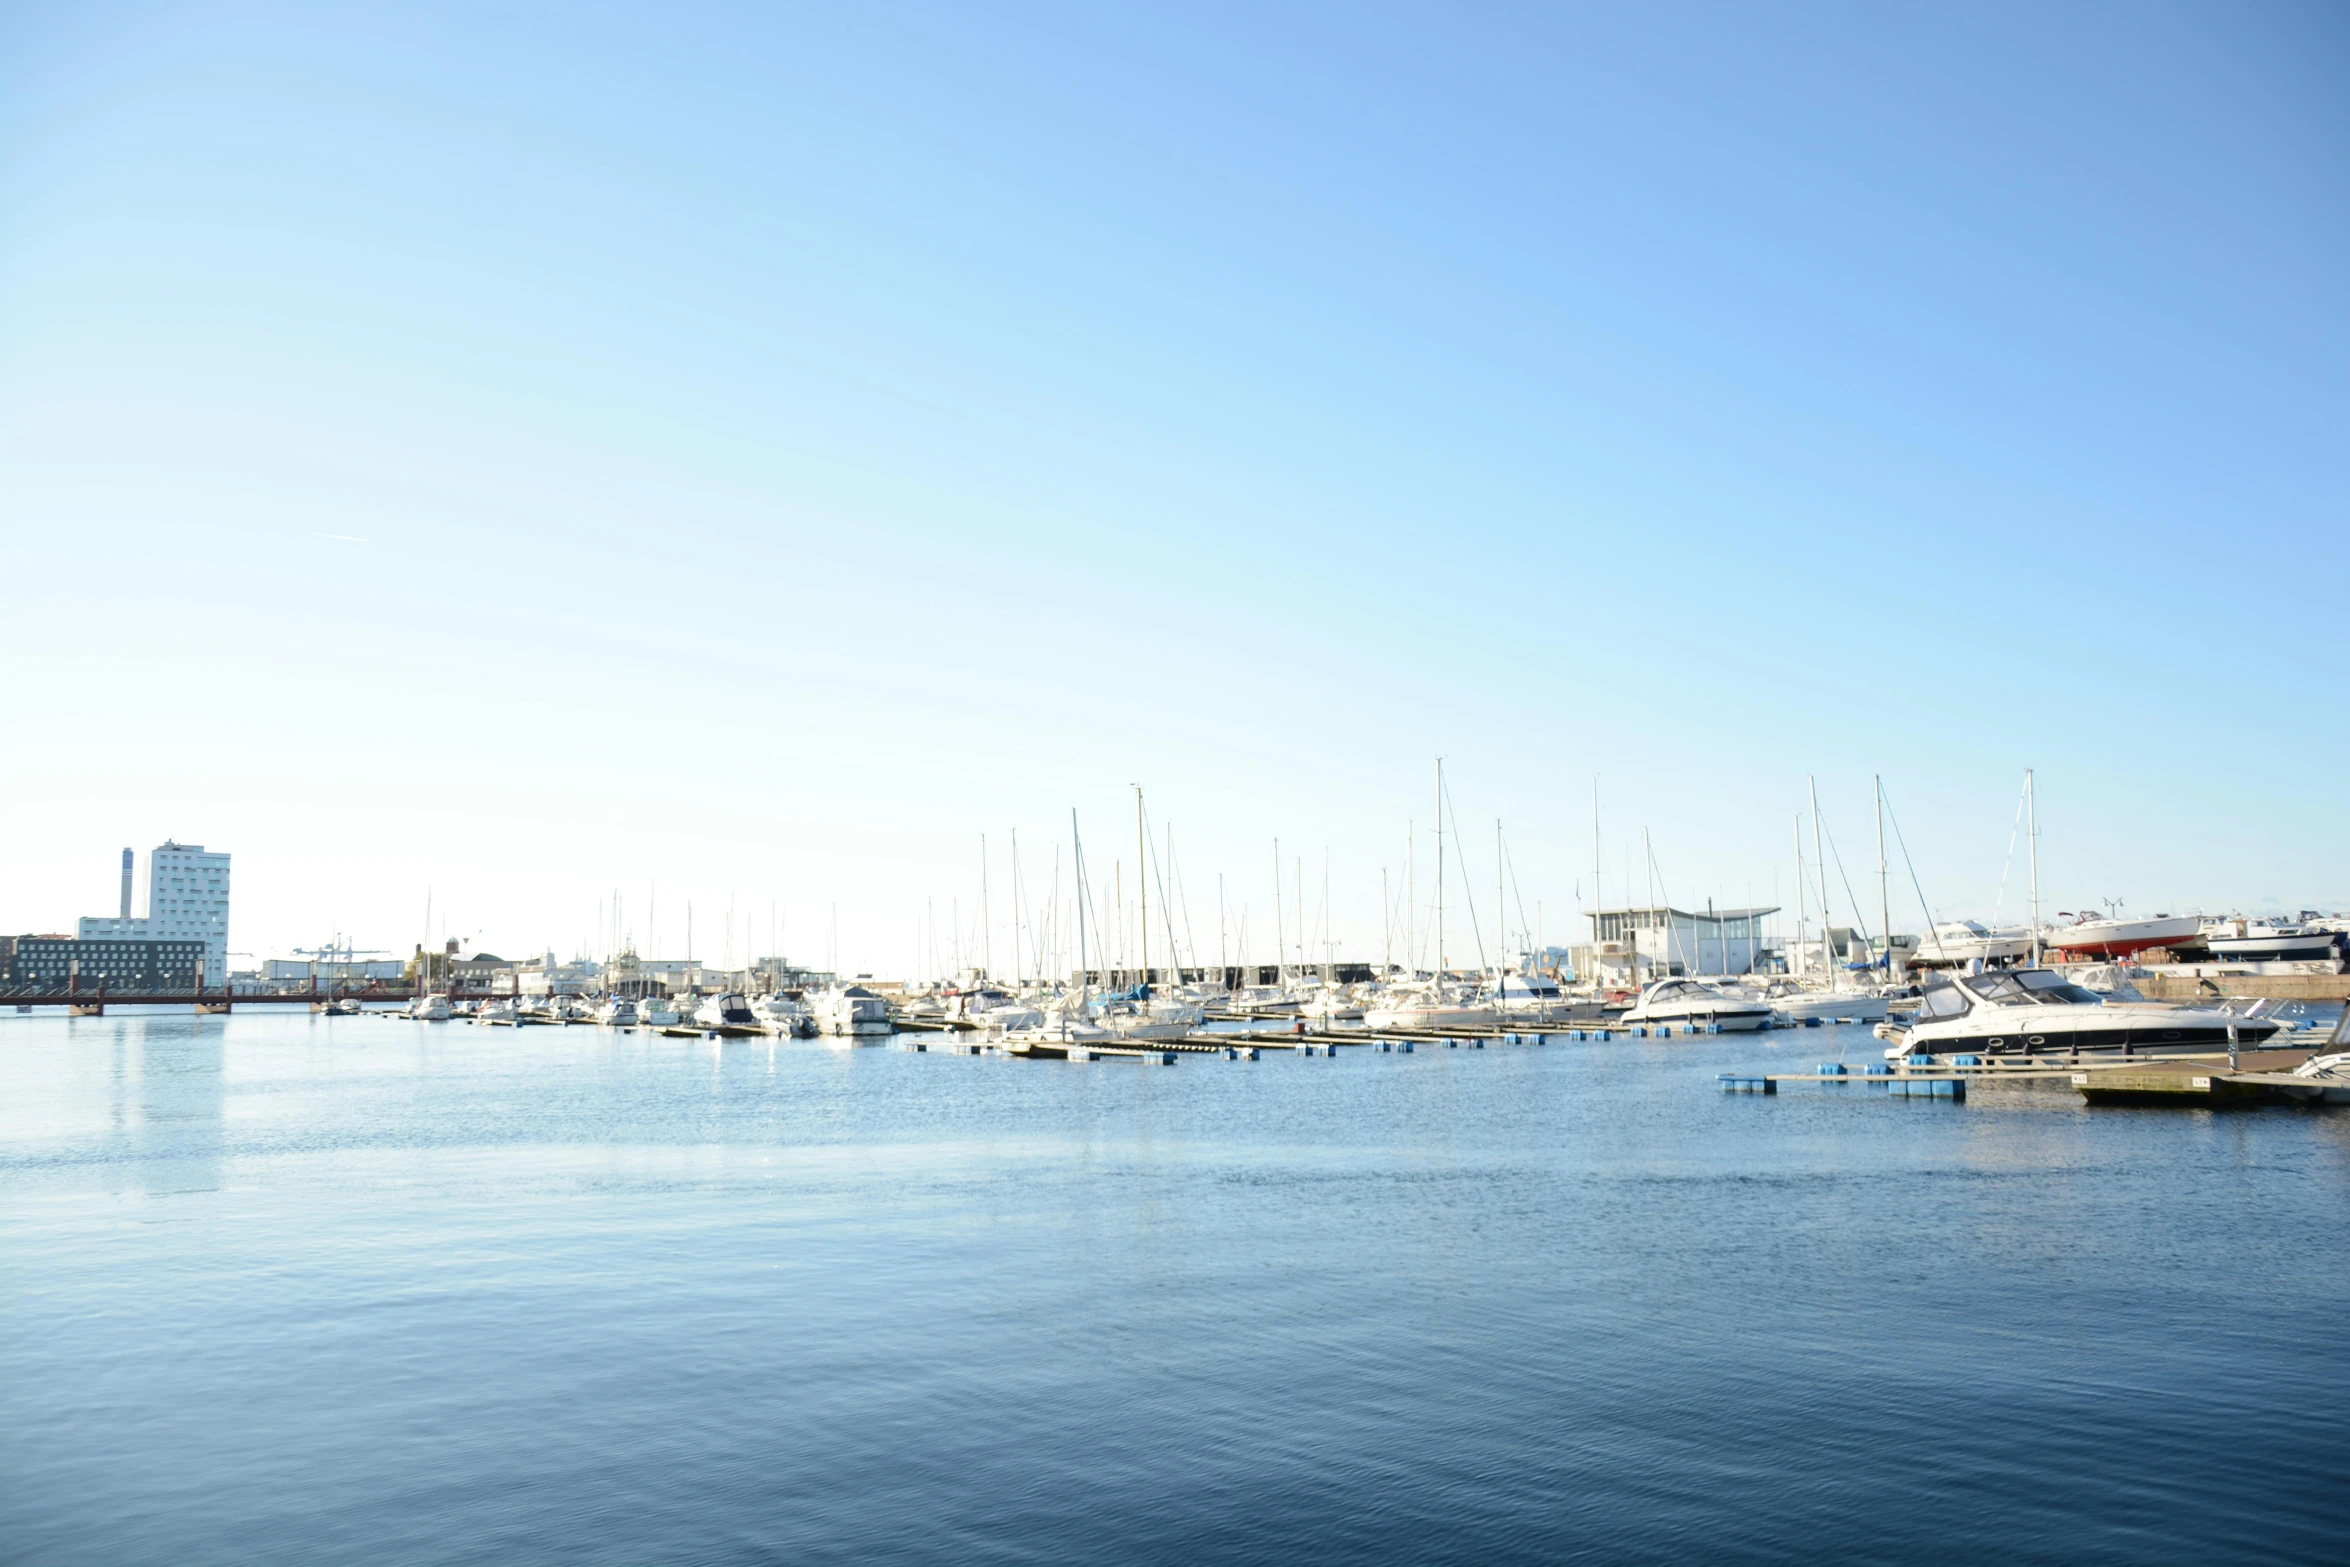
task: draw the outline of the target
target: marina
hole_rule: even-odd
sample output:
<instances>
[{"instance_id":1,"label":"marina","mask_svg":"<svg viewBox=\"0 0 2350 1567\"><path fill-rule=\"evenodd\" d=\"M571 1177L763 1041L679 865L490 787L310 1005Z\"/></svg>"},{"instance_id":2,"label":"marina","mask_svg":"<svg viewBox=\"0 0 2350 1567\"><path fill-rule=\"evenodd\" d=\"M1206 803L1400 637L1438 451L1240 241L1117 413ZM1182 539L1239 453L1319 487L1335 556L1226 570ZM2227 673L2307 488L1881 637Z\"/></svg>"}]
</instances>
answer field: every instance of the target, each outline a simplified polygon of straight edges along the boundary
<instances>
[{"instance_id":1,"label":"marina","mask_svg":"<svg viewBox=\"0 0 2350 1567\"><path fill-rule=\"evenodd\" d=\"M2340 1250L2306 1242L2350 1174L2343 1113L2264 1102L2212 1112L2089 1106L2060 1072L2046 1088L1969 1072L1963 1100L1792 1081L1840 1054L1859 1076L1880 1048L1868 1026L1439 1043L1268 1035L1213 1053L1103 1050L1062 1063L970 1054L977 1032L920 1030L881 1050L783 1034L713 1039L574 1023L489 1029L292 1009L0 1018L0 1049L24 1064L0 1139L0 1236L16 1304L0 1350L0 1462L32 1481L0 1503L0 1529L46 1556L126 1560L177 1555L266 1562L318 1555L351 1534L399 1533L403 1556L459 1560L485 1532L526 1527L539 1545L617 1561L597 1493L681 1430L727 1482L704 1487L666 1466L617 1528L676 1560L754 1535L793 1559L914 1559L944 1527L1016 1530L1073 1558L1114 1559L1152 1528L1179 1530L1190 1551L1282 1541L1297 1559L1381 1558L1359 1497L1448 1508L1517 1563L1573 1552L1594 1506L1610 1510L1611 1555L1664 1556L1691 1529L1791 1562L1828 1526L1872 1559L2010 1553L2019 1508L2040 1556L2116 1562L2151 1551L2126 1496L2150 1472L2194 1460L2216 1423L2282 1495L2221 1494L2161 1530L2176 1551L2225 1557L2252 1530L2274 1561L2328 1558L2327 1434L2350 1387L2334 1358L2258 1354L2277 1322L2320 1318L2350 1285ZM919 1474L890 1508L826 1507L842 1466L893 1457ZM1770 1432L1741 1459L1748 1482L1783 1498L1759 1514L1700 1457L1721 1427ZM1148 1408L1148 1452L1111 1440L1073 1408ZM506 1439L514 1419L543 1420L561 1472ZM1772 1098L1718 1092L1719 1074L1786 1074ZM1165 1447L1187 1455L1187 1484L1144 1500ZM2013 1483L2015 1443L2072 1483ZM1664 1482L1683 1498L1664 1519L1645 1500ZM1903 1509L1850 1505L1899 1483Z\"/></svg>"}]
</instances>

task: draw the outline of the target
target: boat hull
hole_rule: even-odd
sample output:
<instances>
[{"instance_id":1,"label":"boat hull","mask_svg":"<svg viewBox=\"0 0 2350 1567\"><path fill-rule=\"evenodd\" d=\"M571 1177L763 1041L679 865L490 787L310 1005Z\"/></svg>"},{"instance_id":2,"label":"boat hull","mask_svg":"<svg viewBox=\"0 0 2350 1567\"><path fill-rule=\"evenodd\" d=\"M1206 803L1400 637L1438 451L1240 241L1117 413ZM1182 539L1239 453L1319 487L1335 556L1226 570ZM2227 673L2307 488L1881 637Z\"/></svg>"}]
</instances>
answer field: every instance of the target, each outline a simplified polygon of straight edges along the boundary
<instances>
[{"instance_id":1,"label":"boat hull","mask_svg":"<svg viewBox=\"0 0 2350 1567\"><path fill-rule=\"evenodd\" d=\"M2115 921L2095 921L2076 926L2052 928L2044 933L2044 943L2050 950L2106 957L2121 957L2145 951L2198 942L2201 935L2201 920L2193 917L2166 919Z\"/></svg>"}]
</instances>

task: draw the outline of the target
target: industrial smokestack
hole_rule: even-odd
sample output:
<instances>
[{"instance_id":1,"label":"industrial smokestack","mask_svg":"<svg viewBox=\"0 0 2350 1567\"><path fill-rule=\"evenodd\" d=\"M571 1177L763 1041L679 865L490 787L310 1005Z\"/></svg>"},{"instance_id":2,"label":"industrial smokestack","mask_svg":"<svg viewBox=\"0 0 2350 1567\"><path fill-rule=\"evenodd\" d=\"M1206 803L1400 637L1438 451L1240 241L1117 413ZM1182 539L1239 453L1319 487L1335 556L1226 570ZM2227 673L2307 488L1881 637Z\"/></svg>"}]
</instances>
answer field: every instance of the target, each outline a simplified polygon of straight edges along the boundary
<instances>
[{"instance_id":1,"label":"industrial smokestack","mask_svg":"<svg viewBox=\"0 0 2350 1567\"><path fill-rule=\"evenodd\" d=\"M131 917L134 857L132 848L126 847L122 851L120 897L120 915L125 921Z\"/></svg>"}]
</instances>

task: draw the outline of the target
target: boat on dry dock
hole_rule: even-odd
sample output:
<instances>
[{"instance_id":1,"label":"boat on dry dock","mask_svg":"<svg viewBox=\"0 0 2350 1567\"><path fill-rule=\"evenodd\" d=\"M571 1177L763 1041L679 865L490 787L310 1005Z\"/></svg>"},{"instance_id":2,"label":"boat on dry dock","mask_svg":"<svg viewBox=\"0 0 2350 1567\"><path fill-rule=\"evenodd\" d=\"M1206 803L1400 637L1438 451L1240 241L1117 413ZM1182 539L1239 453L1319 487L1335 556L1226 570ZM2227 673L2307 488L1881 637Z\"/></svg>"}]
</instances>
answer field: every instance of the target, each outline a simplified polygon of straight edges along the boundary
<instances>
[{"instance_id":1,"label":"boat on dry dock","mask_svg":"<svg viewBox=\"0 0 2350 1567\"><path fill-rule=\"evenodd\" d=\"M2341 959L2350 944L2342 932L2305 922L2231 918L2202 924L2199 939L2215 960L2234 962L2323 962Z\"/></svg>"},{"instance_id":2,"label":"boat on dry dock","mask_svg":"<svg viewBox=\"0 0 2350 1567\"><path fill-rule=\"evenodd\" d=\"M2201 934L2202 921L2196 916L2175 917L2160 915L2139 920L2083 914L2075 917L2070 924L2048 926L2042 934L2045 948L2089 957L2122 958L2140 952L2195 942Z\"/></svg>"}]
</instances>

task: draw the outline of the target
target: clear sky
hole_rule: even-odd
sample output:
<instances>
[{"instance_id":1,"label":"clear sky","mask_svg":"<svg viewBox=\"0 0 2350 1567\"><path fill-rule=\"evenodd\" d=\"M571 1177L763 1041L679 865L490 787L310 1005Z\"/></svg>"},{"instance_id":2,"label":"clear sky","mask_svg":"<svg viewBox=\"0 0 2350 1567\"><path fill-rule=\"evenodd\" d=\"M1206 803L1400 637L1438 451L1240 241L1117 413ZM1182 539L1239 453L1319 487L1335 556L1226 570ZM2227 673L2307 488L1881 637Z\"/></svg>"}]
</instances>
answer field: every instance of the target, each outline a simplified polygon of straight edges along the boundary
<instances>
[{"instance_id":1,"label":"clear sky","mask_svg":"<svg viewBox=\"0 0 2350 1567\"><path fill-rule=\"evenodd\" d=\"M1040 888L1077 808L1100 879L1133 867L1132 783L1174 833L1196 943L1212 941L1217 873L1267 951L1276 835L1318 922L1325 853L1340 947L1375 953L1412 822L1428 902L1432 758L1443 754L1489 941L1497 816L1530 922L1562 940L1591 892L1591 780L1600 779L1606 898L1645 888L1642 828L1676 902L1788 903L1809 774L1858 891L1874 859L1868 781L1881 772L1936 912L1987 914L2000 897L2022 769L2038 769L2047 906L2243 909L2350 904L2344 620L2350 604L2350 11L2328 4L2115 5L1419 7L5 6L0 16L0 929L55 929L113 907L117 850L175 835L237 856L232 950L270 954L340 933L405 952L426 922L505 951L590 946L614 888L641 945L719 954L726 907L805 958L891 972L914 965L925 907L970 926L985 832L1003 942L1011 830Z\"/></svg>"}]
</instances>

